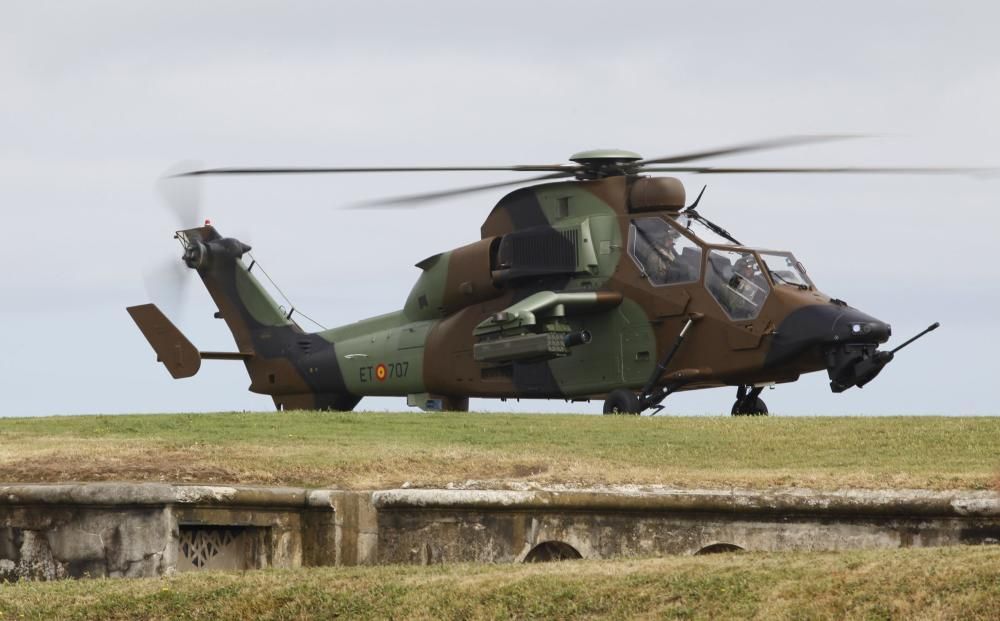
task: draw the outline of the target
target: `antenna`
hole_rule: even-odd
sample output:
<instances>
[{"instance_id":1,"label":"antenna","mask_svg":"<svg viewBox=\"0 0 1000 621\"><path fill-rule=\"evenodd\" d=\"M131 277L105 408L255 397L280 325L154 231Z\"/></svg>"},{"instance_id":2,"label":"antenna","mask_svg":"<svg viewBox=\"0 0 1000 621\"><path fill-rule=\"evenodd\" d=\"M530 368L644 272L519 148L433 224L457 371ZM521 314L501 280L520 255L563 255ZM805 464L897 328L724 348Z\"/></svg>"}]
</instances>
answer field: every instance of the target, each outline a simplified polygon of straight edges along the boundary
<instances>
[{"instance_id":1,"label":"antenna","mask_svg":"<svg viewBox=\"0 0 1000 621\"><path fill-rule=\"evenodd\" d=\"M707 188L707 184L703 186L703 187L692 204L684 209L681 213L690 211L694 211L698 205Z\"/></svg>"}]
</instances>

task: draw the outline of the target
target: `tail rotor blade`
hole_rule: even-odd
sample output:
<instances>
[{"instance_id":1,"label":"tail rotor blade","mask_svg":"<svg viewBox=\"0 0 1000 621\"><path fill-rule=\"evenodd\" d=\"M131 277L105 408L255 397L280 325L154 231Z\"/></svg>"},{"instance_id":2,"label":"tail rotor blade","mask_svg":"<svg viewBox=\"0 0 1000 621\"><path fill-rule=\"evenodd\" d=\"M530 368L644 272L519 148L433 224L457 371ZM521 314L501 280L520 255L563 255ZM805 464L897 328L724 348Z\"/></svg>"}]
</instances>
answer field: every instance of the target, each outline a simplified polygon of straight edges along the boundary
<instances>
[{"instance_id":1,"label":"tail rotor blade","mask_svg":"<svg viewBox=\"0 0 1000 621\"><path fill-rule=\"evenodd\" d=\"M184 161L176 164L166 171L157 184L157 188L165 206L173 215L179 227L183 229L198 226L201 222L201 180L196 176L189 176L184 174L201 168L201 163L196 161Z\"/></svg>"},{"instance_id":2,"label":"tail rotor blade","mask_svg":"<svg viewBox=\"0 0 1000 621\"><path fill-rule=\"evenodd\" d=\"M178 258L143 271L143 281L148 297L168 310L178 314L184 306L192 277L191 270L187 269Z\"/></svg>"}]
</instances>

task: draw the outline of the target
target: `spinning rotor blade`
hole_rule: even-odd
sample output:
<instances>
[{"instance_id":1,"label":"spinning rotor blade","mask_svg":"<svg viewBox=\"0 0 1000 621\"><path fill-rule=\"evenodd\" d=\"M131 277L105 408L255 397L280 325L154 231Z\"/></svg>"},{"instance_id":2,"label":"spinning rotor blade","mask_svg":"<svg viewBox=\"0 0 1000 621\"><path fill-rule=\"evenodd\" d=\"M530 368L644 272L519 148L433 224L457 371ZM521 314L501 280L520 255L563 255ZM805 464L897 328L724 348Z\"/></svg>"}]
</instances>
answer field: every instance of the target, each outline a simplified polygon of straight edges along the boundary
<instances>
[{"instance_id":1,"label":"spinning rotor blade","mask_svg":"<svg viewBox=\"0 0 1000 621\"><path fill-rule=\"evenodd\" d=\"M747 143L740 144L704 151L642 160L634 164L644 167L650 164L661 164L680 163L713 157L750 152L770 150L802 145L851 139L865 137L864 135L848 134L834 134L832 135L796 135Z\"/></svg>"},{"instance_id":2,"label":"spinning rotor blade","mask_svg":"<svg viewBox=\"0 0 1000 621\"><path fill-rule=\"evenodd\" d=\"M1000 168L968 167L762 167L758 168L740 167L678 167L670 166L662 167L657 166L644 168L644 172L662 172L704 174L875 174L952 175L993 176L1000 174Z\"/></svg>"},{"instance_id":3,"label":"spinning rotor blade","mask_svg":"<svg viewBox=\"0 0 1000 621\"><path fill-rule=\"evenodd\" d=\"M359 209L388 208L402 206L416 206L429 201L498 188L535 182L569 177L573 177L573 171L560 172L523 179L503 182L464 187L455 189L365 201L353 204L350 208Z\"/></svg>"},{"instance_id":4,"label":"spinning rotor blade","mask_svg":"<svg viewBox=\"0 0 1000 621\"><path fill-rule=\"evenodd\" d=\"M143 272L143 280L147 295L152 300L162 305L165 309L174 313L179 312L184 305L192 278L190 271L186 268L178 257Z\"/></svg>"},{"instance_id":5,"label":"spinning rotor blade","mask_svg":"<svg viewBox=\"0 0 1000 621\"><path fill-rule=\"evenodd\" d=\"M300 174L357 173L408 172L488 171L526 171L530 172L555 171L571 173L580 167L575 165L546 164L544 165L482 166L450 166L368 167L317 167L309 168L283 167L215 168L211 169L191 170L173 175L175 177L183 177L217 175L267 175Z\"/></svg>"},{"instance_id":6,"label":"spinning rotor blade","mask_svg":"<svg viewBox=\"0 0 1000 621\"><path fill-rule=\"evenodd\" d=\"M203 163L195 161L184 161L171 166L157 182L157 189L163 204L173 215L178 228L183 229L199 226L201 222L201 183L199 179L182 176L187 172L200 168ZM143 271L144 284L148 297L175 313L180 311L187 297L187 292L192 276L180 258L176 256L167 262Z\"/></svg>"},{"instance_id":7,"label":"spinning rotor blade","mask_svg":"<svg viewBox=\"0 0 1000 621\"><path fill-rule=\"evenodd\" d=\"M176 164L166 171L157 183L157 188L164 204L174 216L180 229L198 226L201 222L201 184L199 180L188 176L190 171L200 168L201 163L194 161L186 161Z\"/></svg>"},{"instance_id":8,"label":"spinning rotor blade","mask_svg":"<svg viewBox=\"0 0 1000 621\"><path fill-rule=\"evenodd\" d=\"M235 167L202 169L188 164L180 167L163 182L163 192L169 204L185 227L199 221L197 203L197 186L167 186L172 182L194 181L194 177L234 175L276 175L350 173L481 172L490 171L540 172L545 174L524 179L477 185L446 190L363 201L353 204L348 208L372 208L402 206L415 206L432 201L476 192L549 180L572 178L588 180L620 175L630 176L650 172L705 174L913 174L994 176L1000 173L998 168L946 167L732 167L684 166L688 162L723 156L866 137L859 134L827 134L823 135L793 135L732 145L706 150L648 159L639 159L636 153L614 149L586 151L574 155L576 164L530 164L502 166L394 166L372 167Z\"/></svg>"}]
</instances>

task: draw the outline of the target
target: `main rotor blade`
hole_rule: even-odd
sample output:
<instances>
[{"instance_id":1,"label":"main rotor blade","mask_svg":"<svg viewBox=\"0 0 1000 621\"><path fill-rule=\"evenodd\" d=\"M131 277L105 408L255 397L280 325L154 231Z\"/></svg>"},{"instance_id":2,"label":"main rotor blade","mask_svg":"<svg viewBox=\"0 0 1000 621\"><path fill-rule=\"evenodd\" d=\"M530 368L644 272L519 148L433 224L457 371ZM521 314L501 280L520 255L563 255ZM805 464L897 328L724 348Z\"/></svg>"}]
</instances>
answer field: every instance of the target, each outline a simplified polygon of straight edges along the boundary
<instances>
[{"instance_id":1,"label":"main rotor blade","mask_svg":"<svg viewBox=\"0 0 1000 621\"><path fill-rule=\"evenodd\" d=\"M757 168L741 167L677 167L673 166L661 167L656 167L643 168L643 172L663 172L705 174L888 174L943 175L995 176L1000 175L1000 167L761 167Z\"/></svg>"},{"instance_id":2,"label":"main rotor blade","mask_svg":"<svg viewBox=\"0 0 1000 621\"><path fill-rule=\"evenodd\" d=\"M530 178L504 182L470 186L449 190L364 201L352 204L348 208L357 209L386 208L402 206L416 206L431 201L455 196L498 188L560 178L573 177L573 171L567 171L538 176Z\"/></svg>"},{"instance_id":3,"label":"main rotor blade","mask_svg":"<svg viewBox=\"0 0 1000 621\"><path fill-rule=\"evenodd\" d=\"M638 165L680 163L712 157L742 153L777 149L808 144L836 141L864 137L863 135L851 134L834 134L830 135L796 135L721 147L716 149L642 160L634 164Z\"/></svg>"},{"instance_id":4,"label":"main rotor blade","mask_svg":"<svg viewBox=\"0 0 1000 621\"><path fill-rule=\"evenodd\" d=\"M553 164L537 165L487 166L414 166L388 167L281 167L217 168L188 171L174 175L179 177L192 176L225 175L268 175L301 174L356 173L411 172L489 171L521 171L536 172L547 171L572 173L580 167L575 165Z\"/></svg>"}]
</instances>

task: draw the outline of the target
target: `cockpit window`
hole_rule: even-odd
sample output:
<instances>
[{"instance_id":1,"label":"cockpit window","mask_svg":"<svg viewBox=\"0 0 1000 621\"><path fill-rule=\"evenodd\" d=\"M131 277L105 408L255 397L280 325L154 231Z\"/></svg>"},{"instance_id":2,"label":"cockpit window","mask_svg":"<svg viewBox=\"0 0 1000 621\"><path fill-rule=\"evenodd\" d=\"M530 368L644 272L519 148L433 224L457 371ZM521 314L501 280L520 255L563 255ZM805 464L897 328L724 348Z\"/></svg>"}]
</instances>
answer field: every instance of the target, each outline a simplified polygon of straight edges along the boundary
<instances>
[{"instance_id":1,"label":"cockpit window","mask_svg":"<svg viewBox=\"0 0 1000 621\"><path fill-rule=\"evenodd\" d=\"M708 290L730 318L734 320L746 320L756 318L770 291L770 287L757 260L752 253L743 251L714 250L709 250L705 283Z\"/></svg>"},{"instance_id":2,"label":"cockpit window","mask_svg":"<svg viewBox=\"0 0 1000 621\"><path fill-rule=\"evenodd\" d=\"M715 232L701 222L693 218L688 214L681 213L674 219L680 227L688 231L706 243L713 245L734 245L732 241L725 238Z\"/></svg>"},{"instance_id":3,"label":"cockpit window","mask_svg":"<svg viewBox=\"0 0 1000 621\"><path fill-rule=\"evenodd\" d=\"M758 252L776 285L788 285L803 288L810 288L814 286L806 273L804 266L790 253L764 252Z\"/></svg>"},{"instance_id":4,"label":"cockpit window","mask_svg":"<svg viewBox=\"0 0 1000 621\"><path fill-rule=\"evenodd\" d=\"M657 286L694 282L699 279L701 266L702 252L698 245L680 233L663 219L658 217L633 219L630 229L628 250L631 257L645 277L649 279L650 283Z\"/></svg>"}]
</instances>

